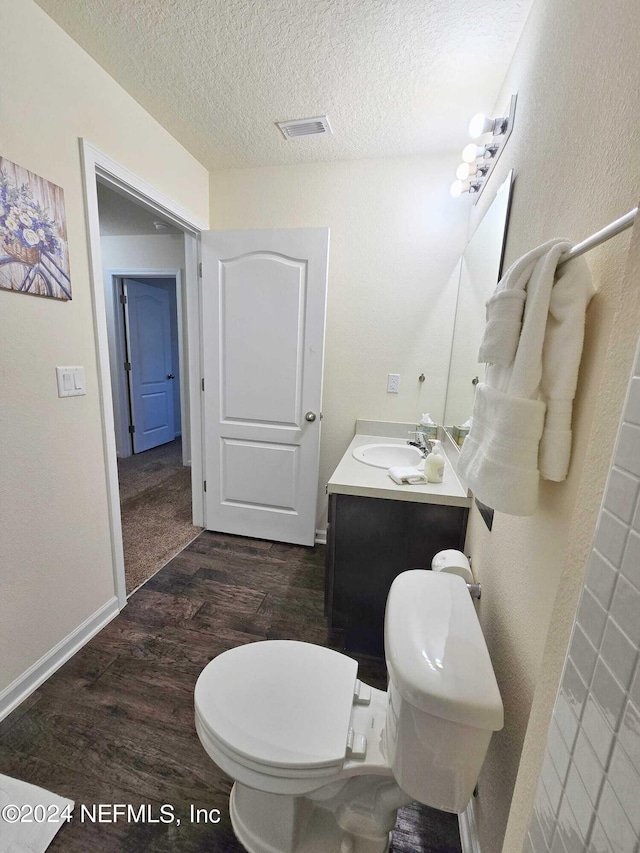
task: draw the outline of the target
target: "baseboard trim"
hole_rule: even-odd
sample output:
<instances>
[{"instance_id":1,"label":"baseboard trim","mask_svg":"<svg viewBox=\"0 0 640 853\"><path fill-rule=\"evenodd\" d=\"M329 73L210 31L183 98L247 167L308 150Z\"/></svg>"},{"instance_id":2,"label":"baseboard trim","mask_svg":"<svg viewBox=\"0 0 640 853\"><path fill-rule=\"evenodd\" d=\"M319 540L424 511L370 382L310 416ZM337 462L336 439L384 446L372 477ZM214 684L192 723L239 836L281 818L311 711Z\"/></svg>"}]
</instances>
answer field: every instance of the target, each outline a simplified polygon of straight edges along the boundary
<instances>
[{"instance_id":1,"label":"baseboard trim","mask_svg":"<svg viewBox=\"0 0 640 853\"><path fill-rule=\"evenodd\" d=\"M315 534L315 544L319 544L326 545L327 541L327 532L326 528L322 529L316 529Z\"/></svg>"},{"instance_id":2,"label":"baseboard trim","mask_svg":"<svg viewBox=\"0 0 640 853\"><path fill-rule=\"evenodd\" d=\"M477 831L474 808L474 799L472 797L465 811L458 815L459 821L459 827L462 853L481 853L480 848Z\"/></svg>"},{"instance_id":3,"label":"baseboard trim","mask_svg":"<svg viewBox=\"0 0 640 853\"><path fill-rule=\"evenodd\" d=\"M66 637L55 646L0 693L0 721L6 717L96 634L117 615L120 609L117 597L114 596Z\"/></svg>"}]
</instances>

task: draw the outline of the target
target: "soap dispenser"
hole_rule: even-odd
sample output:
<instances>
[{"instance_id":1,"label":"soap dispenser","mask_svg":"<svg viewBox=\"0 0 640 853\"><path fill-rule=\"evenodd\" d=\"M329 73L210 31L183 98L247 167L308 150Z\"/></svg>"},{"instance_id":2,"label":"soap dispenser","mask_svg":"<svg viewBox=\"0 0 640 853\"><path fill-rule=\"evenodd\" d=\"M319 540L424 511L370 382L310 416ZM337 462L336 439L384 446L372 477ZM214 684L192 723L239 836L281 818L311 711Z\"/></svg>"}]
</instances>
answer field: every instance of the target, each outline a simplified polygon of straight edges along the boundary
<instances>
[{"instance_id":1,"label":"soap dispenser","mask_svg":"<svg viewBox=\"0 0 640 853\"><path fill-rule=\"evenodd\" d=\"M440 441L434 440L432 443L432 450L426 458L424 471L429 483L438 484L442 483L444 476L445 460Z\"/></svg>"}]
</instances>

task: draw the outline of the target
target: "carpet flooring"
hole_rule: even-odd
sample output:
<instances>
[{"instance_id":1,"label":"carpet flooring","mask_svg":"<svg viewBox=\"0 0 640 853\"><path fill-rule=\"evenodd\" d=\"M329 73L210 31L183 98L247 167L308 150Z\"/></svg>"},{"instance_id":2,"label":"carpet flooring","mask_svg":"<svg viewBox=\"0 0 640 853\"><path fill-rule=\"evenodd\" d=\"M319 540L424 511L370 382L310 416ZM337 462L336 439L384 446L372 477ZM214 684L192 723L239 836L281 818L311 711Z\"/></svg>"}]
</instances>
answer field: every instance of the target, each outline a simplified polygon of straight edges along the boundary
<instances>
[{"instance_id":1,"label":"carpet flooring","mask_svg":"<svg viewBox=\"0 0 640 853\"><path fill-rule=\"evenodd\" d=\"M191 480L191 468L183 466L181 440L177 440L118 461L118 466L127 594L131 593L165 564L200 532L201 528L192 525Z\"/></svg>"},{"instance_id":2,"label":"carpet flooring","mask_svg":"<svg viewBox=\"0 0 640 853\"><path fill-rule=\"evenodd\" d=\"M212 761L201 746L194 727L193 690L199 673L209 660L230 647L267 638L289 638L327 644L327 627L323 612L324 548L312 549L204 532L131 597L123 611L0 725L0 771L77 801L73 821L62 827L49 850L55 853L242 853L229 822L228 801L231 781ZM457 817L414 804L400 811L393 838L393 853L461 853ZM98 803L151 807L157 821L161 804L171 805L181 825L108 819L96 823L87 817ZM359 677L375 686L385 688L386 675L383 663L360 661ZM214 826L189 820L191 804L198 809L220 809L221 821ZM81 805L88 807L82 820Z\"/></svg>"}]
</instances>

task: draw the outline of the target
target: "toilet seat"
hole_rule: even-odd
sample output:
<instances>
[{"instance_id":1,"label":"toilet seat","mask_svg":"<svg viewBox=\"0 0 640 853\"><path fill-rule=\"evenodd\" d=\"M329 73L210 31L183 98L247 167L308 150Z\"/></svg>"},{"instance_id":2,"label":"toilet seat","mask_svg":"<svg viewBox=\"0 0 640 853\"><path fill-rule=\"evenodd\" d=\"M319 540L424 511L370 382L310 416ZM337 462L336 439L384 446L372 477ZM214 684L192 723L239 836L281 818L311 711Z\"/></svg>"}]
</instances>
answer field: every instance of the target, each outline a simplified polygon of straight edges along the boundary
<instances>
[{"instance_id":1,"label":"toilet seat","mask_svg":"<svg viewBox=\"0 0 640 853\"><path fill-rule=\"evenodd\" d=\"M286 778L292 780L292 786L307 788L310 780L321 779L337 774L345 762L357 673L357 663L343 654L316 645L294 641L275 640L253 643L224 652L208 664L199 677L195 690L196 727L206 749L220 766L242 778L255 781L255 775L277 777L273 782L279 791Z\"/></svg>"}]
</instances>

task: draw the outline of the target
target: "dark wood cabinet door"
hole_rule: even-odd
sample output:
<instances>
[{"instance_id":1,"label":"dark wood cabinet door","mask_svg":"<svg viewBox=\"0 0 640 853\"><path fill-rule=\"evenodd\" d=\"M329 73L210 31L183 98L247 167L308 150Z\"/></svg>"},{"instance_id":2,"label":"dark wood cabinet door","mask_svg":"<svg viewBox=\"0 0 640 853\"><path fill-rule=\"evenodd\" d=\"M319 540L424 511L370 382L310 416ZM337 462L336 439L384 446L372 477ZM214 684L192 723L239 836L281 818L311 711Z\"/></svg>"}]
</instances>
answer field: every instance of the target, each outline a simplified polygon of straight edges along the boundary
<instances>
[{"instance_id":1,"label":"dark wood cabinet door","mask_svg":"<svg viewBox=\"0 0 640 853\"><path fill-rule=\"evenodd\" d=\"M414 568L429 568L433 557L439 550L463 547L468 511L466 507L455 507L343 495L330 495L327 554L326 605L332 633L343 637L345 650L381 657L384 653L383 633L386 599L393 579L402 572Z\"/></svg>"}]
</instances>

